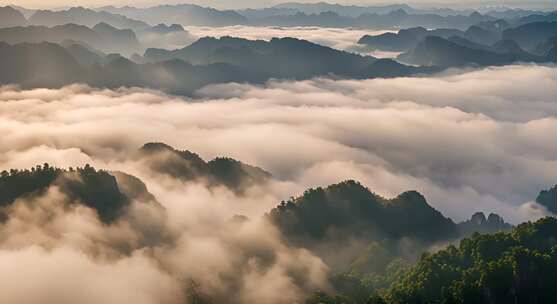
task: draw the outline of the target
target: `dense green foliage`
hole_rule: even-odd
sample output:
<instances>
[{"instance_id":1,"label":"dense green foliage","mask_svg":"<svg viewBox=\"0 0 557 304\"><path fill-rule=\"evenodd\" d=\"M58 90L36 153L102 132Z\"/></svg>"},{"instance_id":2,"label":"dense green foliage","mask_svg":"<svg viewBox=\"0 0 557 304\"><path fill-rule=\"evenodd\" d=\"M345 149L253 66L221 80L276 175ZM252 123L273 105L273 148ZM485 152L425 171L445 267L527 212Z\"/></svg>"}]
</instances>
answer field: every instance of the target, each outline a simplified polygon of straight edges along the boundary
<instances>
[{"instance_id":1,"label":"dense green foliage","mask_svg":"<svg viewBox=\"0 0 557 304\"><path fill-rule=\"evenodd\" d=\"M389 266L385 273L391 276L391 280L382 280L389 285L373 285L373 276L361 279L360 284L370 293L365 297L346 288L336 288L334 293L328 294L320 292L308 299L307 304L321 303L326 304L356 304L378 303L401 304L445 304L540 303L557 303L557 295L554 288L557 277L557 218L545 218L533 223L524 223L508 233L482 234L475 233L473 237L461 241L459 246L449 246L445 249L433 254L426 253L415 266L410 268L406 265L402 267ZM360 286L355 281L351 286Z\"/></svg>"},{"instance_id":2,"label":"dense green foliage","mask_svg":"<svg viewBox=\"0 0 557 304\"><path fill-rule=\"evenodd\" d=\"M557 277L557 218L546 218L534 223L526 223L519 226L511 233L500 233L492 235L476 235L461 242L459 247L451 246L437 253L424 255L418 264L399 282L390 290L389 297L391 303L472 303L476 304L487 303L557 303L557 296L554 287Z\"/></svg>"},{"instance_id":3,"label":"dense green foliage","mask_svg":"<svg viewBox=\"0 0 557 304\"><path fill-rule=\"evenodd\" d=\"M307 249L322 259L330 268L333 275L345 276L356 280L365 287L369 294L372 290L388 287L395 278L397 271L387 272L387 270L399 269L418 258L421 253L434 243L448 241L458 237L457 225L430 206L422 195L414 191L406 192L392 199L386 199L373 193L356 181L347 181L324 188L308 189L302 196L283 202L268 215L270 221L276 225L290 243Z\"/></svg>"},{"instance_id":4,"label":"dense green foliage","mask_svg":"<svg viewBox=\"0 0 557 304\"><path fill-rule=\"evenodd\" d=\"M393 199L388 200L373 193L356 181L349 181L324 188L309 189L300 197L282 203L270 212L270 219L289 237L296 239L302 238L316 240L344 238L348 235L357 238L364 238L368 240L399 239L406 237L427 243L450 239L457 235L456 226L452 221L430 206L422 195L416 192L406 192Z\"/></svg>"},{"instance_id":5,"label":"dense green foliage","mask_svg":"<svg viewBox=\"0 0 557 304\"><path fill-rule=\"evenodd\" d=\"M7 207L13 203L18 199L43 194L51 186L57 186L62 192L68 196L71 202L77 203L81 203L97 211L101 220L108 223L116 219L122 211L129 203L128 198L120 191L115 177L104 171L98 171L88 165L82 168L65 170L52 167L45 163L43 166L38 166L29 170L19 170L3 171L0 175L0 207Z\"/></svg>"}]
</instances>

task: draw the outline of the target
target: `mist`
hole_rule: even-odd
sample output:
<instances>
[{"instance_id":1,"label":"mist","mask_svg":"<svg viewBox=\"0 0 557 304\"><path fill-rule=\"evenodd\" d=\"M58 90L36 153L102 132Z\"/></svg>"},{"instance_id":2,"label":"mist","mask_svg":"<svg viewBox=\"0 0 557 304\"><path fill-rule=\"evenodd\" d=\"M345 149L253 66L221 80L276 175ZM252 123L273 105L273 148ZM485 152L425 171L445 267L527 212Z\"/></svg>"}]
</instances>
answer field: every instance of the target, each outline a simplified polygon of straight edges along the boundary
<instances>
[{"instance_id":1,"label":"mist","mask_svg":"<svg viewBox=\"0 0 557 304\"><path fill-rule=\"evenodd\" d=\"M197 37L212 37L219 38L225 36L237 37L252 40L264 40L268 41L274 38L294 37L322 45L341 50L366 54L382 58L393 57L397 54L385 52L370 52L357 45L358 40L365 35L379 35L390 31L387 30L366 30L354 28L334 28L312 27L296 27L262 26L254 27L237 25L239 26L213 27L190 26L186 28L191 34Z\"/></svg>"},{"instance_id":2,"label":"mist","mask_svg":"<svg viewBox=\"0 0 557 304\"><path fill-rule=\"evenodd\" d=\"M545 211L532 201L539 191L557 183L557 146L552 135L557 125L557 67L520 65L505 67L449 72L429 78L405 78L362 80L315 79L306 81L272 81L260 86L233 83L206 87L196 92L195 98L174 97L160 92L133 88L103 90L75 84L61 89L22 90L10 85L0 89L0 131L4 135L0 152L0 170L31 167L44 163L66 168L91 164L96 168L129 173L141 179L163 208L135 199L120 219L109 226L101 222L95 212L71 201L57 186L51 186L44 195L21 198L7 209L8 219L0 224L0 262L3 284L0 290L1 302L50 303L123 303L186 303L209 296L216 302L239 303L289 303L302 301L311 291L329 289L327 265L308 251L288 245L274 226L263 216L282 200L301 194L305 189L355 178L378 194L390 197L412 188L424 194L430 204L455 220L467 219L475 211L496 212L512 223L542 217ZM223 187L209 188L201 182L185 182L154 172L133 154L146 142L162 142L198 153L206 160L225 155L262 168L274 175L273 182L254 186L241 195ZM238 214L247 217L246 221L233 220Z\"/></svg>"},{"instance_id":3,"label":"mist","mask_svg":"<svg viewBox=\"0 0 557 304\"><path fill-rule=\"evenodd\" d=\"M262 167L284 182L284 190L277 195L278 200L300 193L308 187L333 183L346 179L358 179L378 193L390 197L406 190L415 189L423 193L436 208L456 220L467 218L472 211L496 211L514 223L530 218L519 206L534 199L538 192L556 183L554 156L557 148L549 137L556 123L556 106L552 98L556 95L557 69L546 66L510 66L421 78L382 79L359 81L318 79L300 82L274 81L262 86L232 84L207 87L197 92L197 98L187 99L139 89L99 90L77 85L57 90L19 90L5 86L0 94L2 101L0 122L5 144L0 159L2 168L25 168L45 161L58 166L77 166L88 162L102 168L128 169L119 162L146 142L156 141L196 152L208 159L225 155Z\"/></svg>"}]
</instances>

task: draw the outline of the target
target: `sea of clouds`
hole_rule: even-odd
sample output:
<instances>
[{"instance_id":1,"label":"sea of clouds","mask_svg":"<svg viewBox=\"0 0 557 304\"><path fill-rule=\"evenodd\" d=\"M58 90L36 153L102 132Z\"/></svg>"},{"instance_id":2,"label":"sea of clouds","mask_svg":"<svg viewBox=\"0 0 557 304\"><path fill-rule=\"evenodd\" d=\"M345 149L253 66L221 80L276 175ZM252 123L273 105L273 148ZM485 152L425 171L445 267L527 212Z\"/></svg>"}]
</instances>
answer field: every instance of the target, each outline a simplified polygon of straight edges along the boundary
<instances>
[{"instance_id":1,"label":"sea of clouds","mask_svg":"<svg viewBox=\"0 0 557 304\"><path fill-rule=\"evenodd\" d=\"M273 26L255 27L238 25L238 26L215 27L193 26L187 26L186 29L190 35L190 40L182 40L185 44L189 44L201 37L212 37L219 38L225 36L237 37L252 40L263 40L268 41L274 38L292 37L309 41L318 44L341 50L375 56L379 58L393 58L400 54L396 52L372 51L356 43L365 35L377 35L392 31L384 30L369 30L353 28L333 28L301 26L299 27L287 27ZM166 48L173 48L176 44L176 42ZM168 43L163 43L162 46Z\"/></svg>"},{"instance_id":2,"label":"sea of clouds","mask_svg":"<svg viewBox=\"0 0 557 304\"><path fill-rule=\"evenodd\" d=\"M0 87L0 169L27 168L47 162L60 167L91 165L101 169L125 171L142 179L165 209L164 213L135 201L125 217L113 225L103 225L91 210L67 203L69 199L54 186L42 197L18 200L9 210L10 219L0 224L0 303L188 303L188 290L229 303L289 303L300 301L310 290L327 289L327 266L307 251L287 245L262 216L282 200L299 195L309 187L322 186L356 178L373 191L389 198L407 190L420 190L431 205L456 221L470 217L476 211L497 212L513 224L545 215L544 209L532 202L539 191L557 184L557 145L553 133L557 126L557 68L549 66L519 65L478 70L450 71L436 77L356 80L272 81L264 85L230 84L210 86L198 91L195 98L174 97L155 91L131 88L108 90L75 85L57 89L23 90L13 86ZM199 153L205 160L227 155L271 172L277 180L239 196L225 189L208 189L203 185L164 178L138 164L131 156L146 142L160 142ZM230 221L235 214L247 215L251 220L244 223ZM146 241L145 231L155 232L161 239Z\"/></svg>"}]
</instances>

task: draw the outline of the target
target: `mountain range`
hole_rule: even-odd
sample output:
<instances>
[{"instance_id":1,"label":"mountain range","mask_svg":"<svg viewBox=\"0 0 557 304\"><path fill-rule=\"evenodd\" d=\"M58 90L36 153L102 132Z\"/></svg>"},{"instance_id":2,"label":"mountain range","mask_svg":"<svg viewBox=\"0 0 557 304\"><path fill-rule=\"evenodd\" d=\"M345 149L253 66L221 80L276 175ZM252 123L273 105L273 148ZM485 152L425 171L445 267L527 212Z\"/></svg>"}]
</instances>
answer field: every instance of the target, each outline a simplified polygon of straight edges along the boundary
<instances>
[{"instance_id":1,"label":"mountain range","mask_svg":"<svg viewBox=\"0 0 557 304\"><path fill-rule=\"evenodd\" d=\"M234 11L227 10L223 11L211 8L188 4L182 4L178 5L163 5L145 8L139 8L127 6L123 7L106 6L98 9L99 11L103 11L125 16L151 24L156 24L162 22L189 25L217 26L240 25L248 23L248 19Z\"/></svg>"},{"instance_id":2,"label":"mountain range","mask_svg":"<svg viewBox=\"0 0 557 304\"><path fill-rule=\"evenodd\" d=\"M0 42L0 61L4 68L0 73L0 83L7 84L16 83L24 87L54 87L79 82L95 86L112 88L121 86L155 88L171 93L189 95L207 84L233 82L262 83L272 78L291 79L305 79L319 76L359 78L392 77L435 72L437 68L425 68L406 66L391 60L377 60L373 57L356 55L292 38L274 39L270 42L231 38L204 38L190 46L177 51L155 50L147 50L144 57L136 59L145 61L141 63L137 63L116 54L102 56L102 54L78 43L66 43L70 48L54 43L24 43L11 45ZM101 64L89 65L100 60Z\"/></svg>"},{"instance_id":3,"label":"mountain range","mask_svg":"<svg viewBox=\"0 0 557 304\"><path fill-rule=\"evenodd\" d=\"M397 58L402 62L416 65L446 67L473 65L480 66L503 65L521 62L547 63L556 61L557 47L557 28L555 22L537 22L513 27L503 19L491 22L483 22L473 26L464 31L453 29L440 29L428 30L422 27L405 29L401 30L396 33L386 33L374 36L366 35L359 40L359 44L370 50L382 50L404 52Z\"/></svg>"},{"instance_id":4,"label":"mountain range","mask_svg":"<svg viewBox=\"0 0 557 304\"><path fill-rule=\"evenodd\" d=\"M530 278L530 273L539 274L539 270L527 266L546 265L548 270L553 269L557 221L553 217L513 227L496 214L475 213L468 221L456 223L431 206L423 195L416 191L408 191L390 199L377 195L357 181L351 180L328 186L309 189L302 194L280 203L263 217L276 227L284 241L290 245L308 250L323 260L330 270L331 295L319 291L305 303L420 303L421 299L430 299L432 303L441 303L443 299L475 299L481 303L489 303L490 298L510 299L514 297L529 298L532 290L542 290L543 299L553 297L541 283L527 289L516 281ZM88 165L78 168L61 169L44 164L25 170L12 170L0 172L0 224L10 220L10 209L22 203L38 206L48 201L40 199L49 194L53 187L67 200L66 208L80 207L92 210L105 225L109 226L126 219L131 202L145 204L164 217L166 210L140 179L122 172L98 170ZM204 183L211 192L216 187L226 187L242 196L241 187L252 185L265 185L272 176L262 169L230 158L218 158L207 162L194 152L176 149L163 143L147 143L129 158L155 174L162 174L187 183ZM556 188L541 192L537 202L554 207ZM244 222L251 220L238 214L230 220ZM507 292L507 288L497 288L501 284L514 287L517 293ZM484 276L497 278L503 282L478 279ZM457 287L461 284L469 285L465 291ZM506 271L512 264L517 273ZM543 272L544 276L553 277L553 272ZM445 293L449 287L455 292ZM444 248L438 252L437 245ZM437 274L445 279L438 279Z\"/></svg>"},{"instance_id":5,"label":"mountain range","mask_svg":"<svg viewBox=\"0 0 557 304\"><path fill-rule=\"evenodd\" d=\"M20 27L0 28L0 41L10 44L50 42L59 44L69 40L81 43L88 46L102 51L108 53L119 53L129 55L142 50L141 45L133 31L129 30L121 30L113 27L105 23L99 23L91 28L82 25L72 24L67 24L50 27L42 26L32 26Z\"/></svg>"},{"instance_id":6,"label":"mountain range","mask_svg":"<svg viewBox=\"0 0 557 304\"><path fill-rule=\"evenodd\" d=\"M28 23L30 25L54 26L72 23L92 27L99 23L105 23L117 28L122 29L142 30L150 26L147 23L131 19L122 15L113 14L103 11L97 11L82 7L73 7L66 10L60 11L41 10L37 11L29 18Z\"/></svg>"},{"instance_id":7,"label":"mountain range","mask_svg":"<svg viewBox=\"0 0 557 304\"><path fill-rule=\"evenodd\" d=\"M130 202L130 198L120 190L116 177L105 171L98 171L88 165L82 168L72 169L67 170L51 167L46 163L45 165L35 167L30 170L15 170L1 172L0 181L0 207L7 207L22 199L32 200L34 198L44 195L51 186L57 186L68 198L72 203L84 205L96 211L101 220L106 223L110 223L118 219ZM143 187L130 192L129 196L138 197L144 195L151 197L142 183ZM127 178L125 174L120 174L121 179ZM139 193L134 191L144 192Z\"/></svg>"},{"instance_id":8,"label":"mountain range","mask_svg":"<svg viewBox=\"0 0 557 304\"><path fill-rule=\"evenodd\" d=\"M258 167L251 166L230 158L224 157L220 157L207 162L202 159L199 155L189 151L181 151L177 150L172 147L162 143L148 143L141 148L136 158L142 161L150 170L179 180L185 182L199 182L204 183L209 187L225 187L231 191L241 194L252 186L263 185L272 178L271 174Z\"/></svg>"},{"instance_id":9,"label":"mountain range","mask_svg":"<svg viewBox=\"0 0 557 304\"><path fill-rule=\"evenodd\" d=\"M377 29L419 27L432 28L454 28L463 30L477 23L503 19L515 26L535 22L546 22L557 21L557 13L541 11L504 9L494 10L482 10L481 13L473 10L454 10L449 8L429 9L415 8L405 4L378 6L352 6L324 3L287 3L263 9L251 9L235 11L229 10L222 10L190 4L162 5L144 8L128 6L121 7L105 6L94 10L81 7L74 7L64 10L31 10L15 6L0 8L0 16L5 16L0 27L22 26L23 24L53 26L74 23L91 27L98 23L104 22L118 28L139 31L150 25L158 24L162 22L188 25L211 26L250 25L261 26L321 26L375 28ZM20 10L19 14L13 10Z\"/></svg>"}]
</instances>

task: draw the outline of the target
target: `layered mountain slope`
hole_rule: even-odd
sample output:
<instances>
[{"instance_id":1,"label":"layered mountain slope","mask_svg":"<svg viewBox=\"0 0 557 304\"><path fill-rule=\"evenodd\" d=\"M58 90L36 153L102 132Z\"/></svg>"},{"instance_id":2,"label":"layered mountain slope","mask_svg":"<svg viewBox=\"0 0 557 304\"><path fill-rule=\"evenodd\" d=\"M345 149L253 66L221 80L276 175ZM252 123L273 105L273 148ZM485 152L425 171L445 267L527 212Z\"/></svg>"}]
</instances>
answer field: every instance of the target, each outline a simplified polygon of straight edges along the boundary
<instances>
[{"instance_id":1,"label":"layered mountain slope","mask_svg":"<svg viewBox=\"0 0 557 304\"><path fill-rule=\"evenodd\" d=\"M523 50L512 41L503 41L495 45L491 48L479 48L462 41L449 40L434 36L428 36L413 49L399 56L399 59L405 62L418 65L429 65L443 67L457 67L469 65L486 66L495 66L511 64L517 62L549 62L553 59L548 56L541 56L533 55Z\"/></svg>"},{"instance_id":2,"label":"layered mountain slope","mask_svg":"<svg viewBox=\"0 0 557 304\"><path fill-rule=\"evenodd\" d=\"M258 167L251 166L230 158L220 157L207 162L196 154L189 151L183 151L177 150L165 144L159 143L150 143L143 146L140 150L138 156L152 171L172 177L185 182L201 182L206 184L211 187L225 187L236 193L241 193L253 186L258 185L263 185L271 179L271 174Z\"/></svg>"},{"instance_id":3,"label":"layered mountain slope","mask_svg":"<svg viewBox=\"0 0 557 304\"><path fill-rule=\"evenodd\" d=\"M553 37L557 36L557 22L534 22L519 26L515 28L505 30L503 33L503 38L516 41L521 47L529 51L533 51L539 44Z\"/></svg>"},{"instance_id":4,"label":"layered mountain slope","mask_svg":"<svg viewBox=\"0 0 557 304\"><path fill-rule=\"evenodd\" d=\"M405 237L415 238L428 243L450 239L457 236L456 225L437 211L427 204L423 196L416 192L406 192L391 200L385 199L373 193L356 181L349 181L323 188L310 189L301 196L281 204L270 213L270 218L287 236L297 239L325 240L330 239L350 237L360 237L373 239L385 237L397 239Z\"/></svg>"},{"instance_id":5,"label":"layered mountain slope","mask_svg":"<svg viewBox=\"0 0 557 304\"><path fill-rule=\"evenodd\" d=\"M243 16L234 11L226 10L221 10L190 4L181 4L177 5L163 5L145 8L139 8L127 6L125 7L118 7L108 6L100 8L100 10L123 15L152 24L157 24L163 21L166 22L187 25L212 26L222 26L246 24L248 23L247 19Z\"/></svg>"},{"instance_id":6,"label":"layered mountain slope","mask_svg":"<svg viewBox=\"0 0 557 304\"><path fill-rule=\"evenodd\" d=\"M14 170L2 172L0 178L0 207L7 207L19 200L31 199L38 196L44 195L49 188L55 186L62 193L68 197L69 203L74 204L81 204L96 211L103 222L109 223L119 218L129 204L131 198L142 196L154 200L141 182L142 187L128 188L129 198L120 190L116 177L105 171L98 171L88 165L82 168L67 170L50 167L46 164L42 166L38 166L29 170ZM133 179L129 176L120 173L119 177L122 182ZM137 180L132 181L137 185Z\"/></svg>"},{"instance_id":7,"label":"layered mountain slope","mask_svg":"<svg viewBox=\"0 0 557 304\"><path fill-rule=\"evenodd\" d=\"M33 14L29 19L29 24L35 25L52 26L62 25L72 23L92 27L99 23L105 23L117 28L122 29L142 30L149 27L147 23L131 19L124 16L103 11L96 11L81 7L73 7L67 10L60 11L40 10Z\"/></svg>"},{"instance_id":8,"label":"layered mountain slope","mask_svg":"<svg viewBox=\"0 0 557 304\"><path fill-rule=\"evenodd\" d=\"M24 26L27 22L26 18L24 17L22 13L15 9L9 6L5 6L7 7L0 7L0 28L9 27L20 26Z\"/></svg>"},{"instance_id":9,"label":"layered mountain slope","mask_svg":"<svg viewBox=\"0 0 557 304\"><path fill-rule=\"evenodd\" d=\"M82 43L94 48L102 50L108 53L112 52L128 54L141 51L142 48L134 32L130 30L119 30L105 23L100 23L91 28L82 25L72 24L68 24L50 27L42 26L13 27L0 29L0 41L11 44L26 43L37 43L44 42L61 43L67 40L71 40Z\"/></svg>"}]
</instances>

